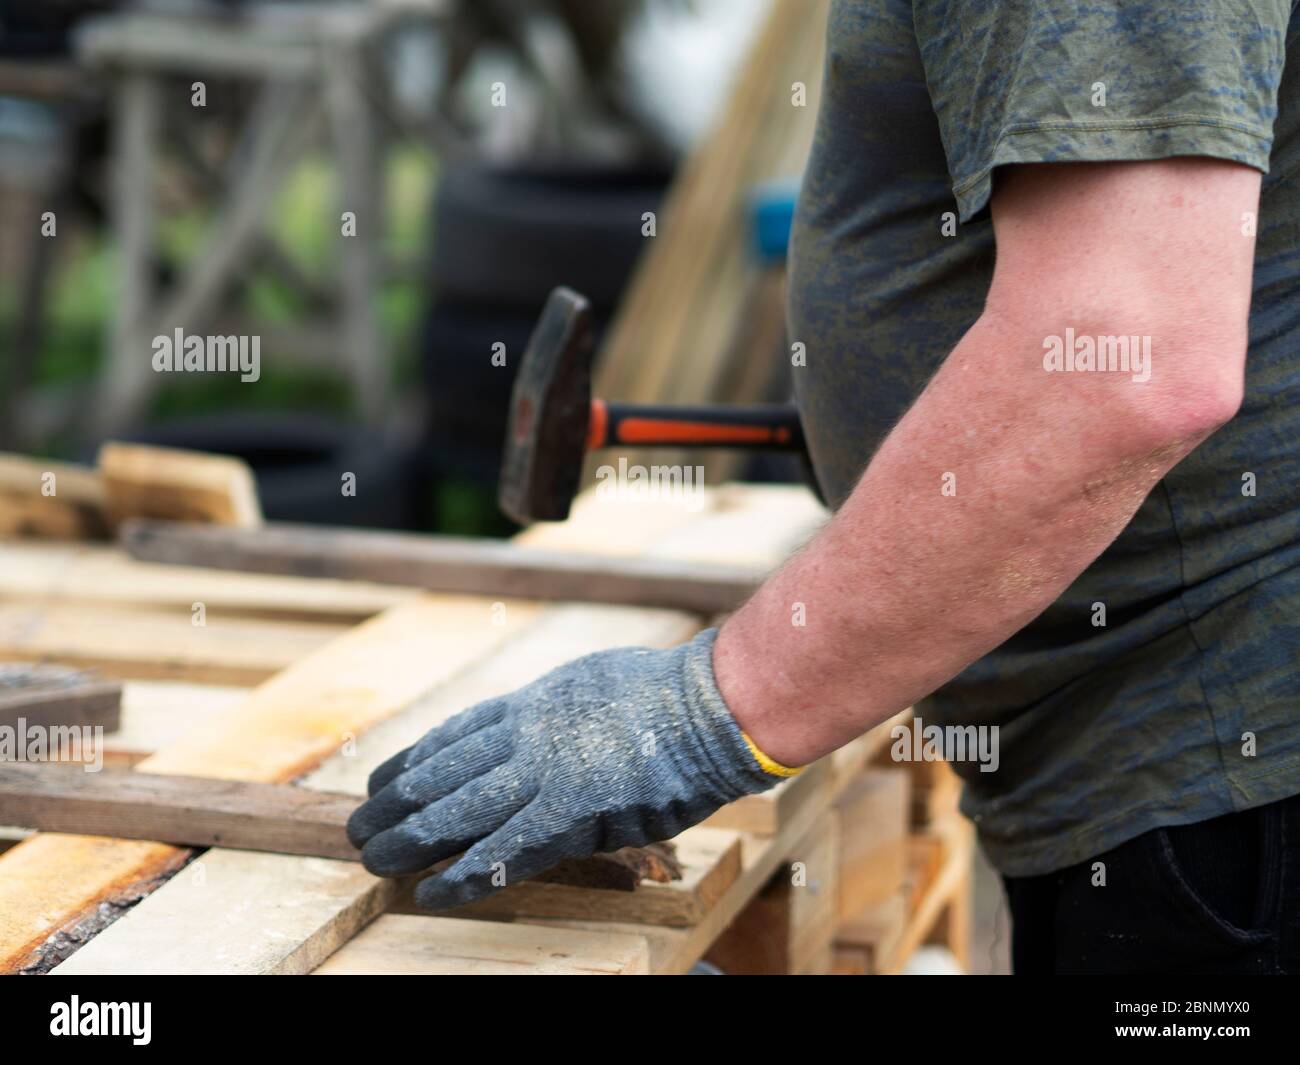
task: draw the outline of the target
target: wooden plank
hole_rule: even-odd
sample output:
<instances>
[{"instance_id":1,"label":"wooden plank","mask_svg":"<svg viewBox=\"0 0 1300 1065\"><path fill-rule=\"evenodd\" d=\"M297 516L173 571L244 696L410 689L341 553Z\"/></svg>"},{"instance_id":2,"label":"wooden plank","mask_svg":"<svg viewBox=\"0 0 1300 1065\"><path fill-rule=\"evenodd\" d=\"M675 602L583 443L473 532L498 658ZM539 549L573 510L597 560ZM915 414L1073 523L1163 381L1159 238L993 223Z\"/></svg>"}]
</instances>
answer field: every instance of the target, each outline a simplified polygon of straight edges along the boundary
<instances>
[{"instance_id":1,"label":"wooden plank","mask_svg":"<svg viewBox=\"0 0 1300 1065\"><path fill-rule=\"evenodd\" d=\"M594 891L567 885L532 881L512 885L485 900L448 911L449 916L473 918L513 918L536 917L575 918L680 927L688 927L702 920L741 873L741 841L738 832L696 827L679 834L673 841L686 874L682 880L665 883L644 882L635 892ZM401 896L395 905L406 909L409 901Z\"/></svg>"},{"instance_id":2,"label":"wooden plank","mask_svg":"<svg viewBox=\"0 0 1300 1065\"><path fill-rule=\"evenodd\" d=\"M842 924L836 934L838 943L871 951L871 972L882 975L900 972L915 949L926 941L938 940L954 952L963 966L969 964L969 896L974 845L973 825L956 815L910 839L908 881L903 890L865 909Z\"/></svg>"},{"instance_id":3,"label":"wooden plank","mask_svg":"<svg viewBox=\"0 0 1300 1065\"><path fill-rule=\"evenodd\" d=\"M316 652L347 631L347 626L318 622L236 618L217 611L207 612L202 626L193 624L192 612L130 609L96 605L0 603L0 658L52 662L79 668L99 670L105 677L186 680L218 684L251 685L262 682L306 656Z\"/></svg>"},{"instance_id":4,"label":"wooden plank","mask_svg":"<svg viewBox=\"0 0 1300 1065\"><path fill-rule=\"evenodd\" d=\"M217 849L205 854L55 970L77 973L301 973L310 972L368 922L398 900L405 884L374 877L354 863ZM511 690L579 654L630 641L648 646L670 645L687 636L698 623L686 615L613 606L553 606L493 654L431 692L405 712L356 738L347 755L336 755L303 782L363 796L369 772L392 753L415 741L429 728L475 702ZM218 888L227 896L245 900L216 923L206 902ZM274 927L278 934L268 938L265 929Z\"/></svg>"},{"instance_id":5,"label":"wooden plank","mask_svg":"<svg viewBox=\"0 0 1300 1065\"><path fill-rule=\"evenodd\" d=\"M777 870L792 845L812 828L829 807L831 796L822 793L823 802L813 804L801 811L796 820L783 828L778 836L763 836L741 833L741 870L738 877L704 918L690 928L654 927L618 922L593 922L576 919L527 918L525 923L586 929L601 929L645 935L650 945L652 972L656 974L685 974L708 949Z\"/></svg>"},{"instance_id":6,"label":"wooden plank","mask_svg":"<svg viewBox=\"0 0 1300 1065\"><path fill-rule=\"evenodd\" d=\"M196 774L233 779L284 781L302 774L367 727L401 709L526 624L534 611L526 604L516 604L494 624L483 601L422 596L375 617L258 686L231 712L205 723L140 764L146 771ZM160 844L86 837L38 834L0 856L0 972L45 968L118 915L115 908L144 896L186 861L190 852Z\"/></svg>"},{"instance_id":7,"label":"wooden plank","mask_svg":"<svg viewBox=\"0 0 1300 1065\"><path fill-rule=\"evenodd\" d=\"M0 726L17 726L21 719L25 727L44 730L54 728L99 728L105 731L116 729L120 722L122 688L120 684L101 680L92 674L27 663L0 663Z\"/></svg>"},{"instance_id":8,"label":"wooden plank","mask_svg":"<svg viewBox=\"0 0 1300 1065\"><path fill-rule=\"evenodd\" d=\"M907 864L910 780L906 771L899 769L871 769L859 775L840 797L837 804L841 829L840 854L839 914L842 919L851 919L864 909L902 890Z\"/></svg>"},{"instance_id":9,"label":"wooden plank","mask_svg":"<svg viewBox=\"0 0 1300 1065\"><path fill-rule=\"evenodd\" d=\"M842 922L836 933L837 964L859 975L896 973L901 967L900 946L907 927L908 892L902 887L894 893L858 911L851 919Z\"/></svg>"},{"instance_id":10,"label":"wooden plank","mask_svg":"<svg viewBox=\"0 0 1300 1065\"><path fill-rule=\"evenodd\" d=\"M839 842L838 817L832 812L826 813L803 839L793 846L785 865L711 946L705 958L730 975L803 974L827 970L836 925Z\"/></svg>"},{"instance_id":11,"label":"wooden plank","mask_svg":"<svg viewBox=\"0 0 1300 1065\"><path fill-rule=\"evenodd\" d=\"M964 907L968 916L974 846L974 828L971 822L957 814L946 821L930 828L929 833L941 840L941 860L937 873L924 887L909 914L908 926L899 949L904 962L919 946L930 938L942 916L955 904ZM958 937L945 942L965 967L969 962L969 919L960 919L944 933Z\"/></svg>"},{"instance_id":12,"label":"wooden plank","mask_svg":"<svg viewBox=\"0 0 1300 1065\"><path fill-rule=\"evenodd\" d=\"M796 818L803 807L818 800L819 794L829 787L834 774L829 759L823 759L805 769L798 775L782 782L768 792L747 796L717 811L703 823L708 826L758 834L774 835Z\"/></svg>"},{"instance_id":13,"label":"wooden plank","mask_svg":"<svg viewBox=\"0 0 1300 1065\"><path fill-rule=\"evenodd\" d=\"M710 614L735 608L755 590L764 575L753 568L650 558L607 558L581 553L535 550L504 541L270 524L256 530L222 529L175 523L135 521L122 528L122 542L134 559L250 572L355 580L415 586L431 591L553 600L590 601L690 610Z\"/></svg>"},{"instance_id":14,"label":"wooden plank","mask_svg":"<svg viewBox=\"0 0 1300 1065\"><path fill-rule=\"evenodd\" d=\"M911 825L920 831L932 824L942 821L958 810L962 787L962 780L944 759L895 759L892 743L878 752L875 759L880 766L893 766L907 770L911 776ZM903 723L910 729L913 723L909 720Z\"/></svg>"},{"instance_id":15,"label":"wooden plank","mask_svg":"<svg viewBox=\"0 0 1300 1065\"><path fill-rule=\"evenodd\" d=\"M239 459L184 450L110 442L101 446L97 465L104 488L106 511L110 527L115 527L129 517L147 517L251 528L261 525L262 515L254 478L248 465Z\"/></svg>"},{"instance_id":16,"label":"wooden plank","mask_svg":"<svg viewBox=\"0 0 1300 1065\"><path fill-rule=\"evenodd\" d=\"M316 969L314 975L641 975L649 972L649 947L643 935L547 928L427 916L414 917L391 914L381 916Z\"/></svg>"},{"instance_id":17,"label":"wooden plank","mask_svg":"<svg viewBox=\"0 0 1300 1065\"><path fill-rule=\"evenodd\" d=\"M347 840L346 823L358 804L358 796L278 784L147 773L56 764L0 762L0 824L47 831L157 841L192 847L220 847L358 861L361 853ZM701 854L693 853L684 880L682 864L668 844L569 861L546 873L544 887L564 890L632 895L643 878L676 889L672 894L694 899L700 893Z\"/></svg>"},{"instance_id":18,"label":"wooden plank","mask_svg":"<svg viewBox=\"0 0 1300 1065\"><path fill-rule=\"evenodd\" d=\"M215 846L355 860L360 856L346 839L346 821L357 805L356 797L278 784L147 773L110 769L87 773L82 767L25 763L0 763L0 823L48 831L165 842L187 846Z\"/></svg>"},{"instance_id":19,"label":"wooden plank","mask_svg":"<svg viewBox=\"0 0 1300 1065\"><path fill-rule=\"evenodd\" d=\"M8 453L0 453L0 537L32 536L77 539L107 535L107 528L104 516L104 495L101 483L94 471L86 467Z\"/></svg>"},{"instance_id":20,"label":"wooden plank","mask_svg":"<svg viewBox=\"0 0 1300 1065\"><path fill-rule=\"evenodd\" d=\"M191 609L198 602L209 610L285 620L318 620L354 624L420 594L415 589L353 581L221 572L196 567L164 565L133 560L117 545L29 543L0 543L0 600L33 602L100 603L131 607Z\"/></svg>"},{"instance_id":21,"label":"wooden plank","mask_svg":"<svg viewBox=\"0 0 1300 1065\"><path fill-rule=\"evenodd\" d=\"M399 896L399 883L372 877L351 863L220 850L208 852L61 966L59 971L86 973L207 972L271 973L311 971ZM616 645L670 646L690 636L699 620L684 613L605 605L552 606L513 639L377 729L357 737L347 756L335 756L303 783L363 795L369 770L435 725L475 702L515 689L549 669L582 654ZM566 550L590 544L592 551L623 556L650 548L709 558L726 552L728 542L757 552L766 544L773 560L791 548L790 538L806 535L808 519L818 514L805 493L786 489L733 488L705 494L702 514L665 502L634 504L587 496L577 501L570 522L536 527L521 537L534 545ZM215 923L209 905L215 885L244 902ZM736 539L747 510L754 521L748 537ZM753 875L742 852L742 879ZM511 618L518 607L510 606L502 615ZM266 928L275 926L278 936L267 937ZM723 895L733 898L734 884Z\"/></svg>"},{"instance_id":22,"label":"wooden plank","mask_svg":"<svg viewBox=\"0 0 1300 1065\"><path fill-rule=\"evenodd\" d=\"M128 681L123 686L121 726L105 736L103 742L104 765L128 769L177 740L202 721L214 719L236 707L248 693L248 689L239 687L156 681Z\"/></svg>"}]
</instances>

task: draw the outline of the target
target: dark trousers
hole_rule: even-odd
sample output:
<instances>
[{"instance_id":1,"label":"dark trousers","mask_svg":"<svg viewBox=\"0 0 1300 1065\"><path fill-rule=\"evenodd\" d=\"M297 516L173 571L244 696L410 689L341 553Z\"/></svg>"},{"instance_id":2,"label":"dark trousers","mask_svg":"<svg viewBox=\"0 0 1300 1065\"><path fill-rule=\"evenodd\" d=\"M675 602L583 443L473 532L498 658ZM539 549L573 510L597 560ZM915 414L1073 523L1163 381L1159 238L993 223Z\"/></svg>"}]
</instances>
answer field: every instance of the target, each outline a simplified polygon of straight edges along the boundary
<instances>
[{"instance_id":1,"label":"dark trousers","mask_svg":"<svg viewBox=\"0 0 1300 1065\"><path fill-rule=\"evenodd\" d=\"M1012 962L1016 974L1087 973L1167 973L1300 974L1300 795L1279 802L1194 824L1154 830L1087 861L1052 874L1004 880L1012 918Z\"/></svg>"}]
</instances>

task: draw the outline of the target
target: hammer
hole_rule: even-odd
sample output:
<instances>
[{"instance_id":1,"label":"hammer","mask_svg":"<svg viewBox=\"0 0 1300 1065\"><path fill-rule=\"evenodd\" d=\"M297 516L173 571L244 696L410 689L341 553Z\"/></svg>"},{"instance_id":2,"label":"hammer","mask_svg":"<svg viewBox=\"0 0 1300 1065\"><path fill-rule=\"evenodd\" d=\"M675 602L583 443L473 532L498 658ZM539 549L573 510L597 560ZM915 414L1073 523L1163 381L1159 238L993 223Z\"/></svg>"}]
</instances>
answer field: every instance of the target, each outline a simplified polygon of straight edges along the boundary
<instances>
[{"instance_id":1,"label":"hammer","mask_svg":"<svg viewBox=\"0 0 1300 1065\"><path fill-rule=\"evenodd\" d=\"M559 287L551 292L525 351L514 385L497 500L504 514L523 524L539 520L562 520L568 516L587 451L616 445L729 448L805 452L804 437L798 413L794 405L676 406L622 404L594 398L591 393L592 315L589 301L569 288Z\"/></svg>"}]
</instances>

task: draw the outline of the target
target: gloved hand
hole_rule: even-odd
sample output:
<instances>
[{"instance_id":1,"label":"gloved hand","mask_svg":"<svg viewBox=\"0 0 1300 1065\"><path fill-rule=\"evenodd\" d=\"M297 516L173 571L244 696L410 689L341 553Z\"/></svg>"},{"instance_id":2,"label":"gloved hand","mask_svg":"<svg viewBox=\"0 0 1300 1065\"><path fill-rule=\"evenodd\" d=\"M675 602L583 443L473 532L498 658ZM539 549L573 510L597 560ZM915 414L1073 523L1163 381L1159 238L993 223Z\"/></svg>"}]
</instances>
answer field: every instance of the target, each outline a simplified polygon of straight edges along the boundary
<instances>
[{"instance_id":1,"label":"gloved hand","mask_svg":"<svg viewBox=\"0 0 1300 1065\"><path fill-rule=\"evenodd\" d=\"M461 859L417 885L416 903L437 910L482 898L506 883L520 882L564 860L668 839L740 796L765 790L794 772L766 759L743 734L717 690L712 667L713 629L672 650L628 648L599 652L566 664L517 691L479 704L455 716L376 769L369 780L370 798L351 816L347 832L369 872L382 876L411 875L464 850Z\"/></svg>"}]
</instances>

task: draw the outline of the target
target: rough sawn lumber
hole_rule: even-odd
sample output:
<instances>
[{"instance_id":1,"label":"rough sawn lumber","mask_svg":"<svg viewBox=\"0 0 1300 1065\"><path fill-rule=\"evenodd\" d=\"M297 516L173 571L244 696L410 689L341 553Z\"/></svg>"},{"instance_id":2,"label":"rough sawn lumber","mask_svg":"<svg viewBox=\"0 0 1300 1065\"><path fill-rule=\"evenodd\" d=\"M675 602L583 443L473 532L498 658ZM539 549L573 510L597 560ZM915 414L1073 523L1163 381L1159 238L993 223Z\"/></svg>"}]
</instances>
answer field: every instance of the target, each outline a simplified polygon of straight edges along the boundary
<instances>
[{"instance_id":1,"label":"rough sawn lumber","mask_svg":"<svg viewBox=\"0 0 1300 1065\"><path fill-rule=\"evenodd\" d=\"M59 973L223 972L228 973L304 973L312 970L399 896L399 885L372 877L354 863L217 849L208 852L58 968ZM682 613L600 605L552 606L496 650L372 732L359 736L351 756L335 755L303 783L362 795L370 768L472 702L511 690L579 654L627 643L666 647L687 637L700 621ZM708 493L702 513L689 513L679 505L580 500L569 522L529 532L531 541L560 551L582 548L629 555L653 543L656 553L705 561L775 562L814 530L826 513L803 490L727 488ZM679 890L671 885L647 885L634 893L600 893L636 901L650 888L663 892ZM215 921L207 901L213 898L239 899Z\"/></svg>"},{"instance_id":2,"label":"rough sawn lumber","mask_svg":"<svg viewBox=\"0 0 1300 1065\"><path fill-rule=\"evenodd\" d=\"M302 577L344 579L419 587L430 591L525 598L613 603L688 610L708 615L737 608L757 587L763 574L753 568L648 557L603 557L589 553L533 549L502 541L275 524L252 530L152 521L131 521L121 531L121 541L135 560Z\"/></svg>"},{"instance_id":3,"label":"rough sawn lumber","mask_svg":"<svg viewBox=\"0 0 1300 1065\"><path fill-rule=\"evenodd\" d=\"M278 784L104 769L89 773L80 765L0 762L0 824L50 831L157 841L186 846L221 847L359 861L361 855L348 841L345 824L358 804L357 796ZM542 876L547 883L631 892L643 878L665 883L681 877L681 867L670 844L658 844L650 848L628 848L605 855L562 863Z\"/></svg>"}]
</instances>

